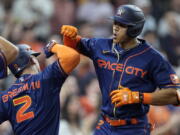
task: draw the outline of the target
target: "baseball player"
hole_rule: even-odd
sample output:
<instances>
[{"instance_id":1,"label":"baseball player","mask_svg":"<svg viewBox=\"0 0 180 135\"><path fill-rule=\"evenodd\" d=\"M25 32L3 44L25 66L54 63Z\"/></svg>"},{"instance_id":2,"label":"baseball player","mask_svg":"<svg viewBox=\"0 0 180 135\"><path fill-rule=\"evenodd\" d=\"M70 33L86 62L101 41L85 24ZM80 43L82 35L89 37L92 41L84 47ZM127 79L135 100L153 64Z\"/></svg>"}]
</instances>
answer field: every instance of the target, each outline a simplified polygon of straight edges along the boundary
<instances>
[{"instance_id":1,"label":"baseball player","mask_svg":"<svg viewBox=\"0 0 180 135\"><path fill-rule=\"evenodd\" d=\"M98 78L102 96L101 116L96 128L94 135L150 135L150 125L148 122L146 115L149 110L149 105L156 105L179 104L178 95L178 89L180 85L180 81L168 61L165 60L161 54L150 46L145 40L137 38L137 37L142 31L145 20L144 14L141 9L134 5L121 5L118 9L116 15L112 18L114 22L113 27L113 38L82 38L77 35L77 28L66 25L62 26L61 31L63 35L64 44L65 44L75 49L92 59L94 64L96 73ZM157 87L160 91L155 91Z\"/></svg>"},{"instance_id":2,"label":"baseball player","mask_svg":"<svg viewBox=\"0 0 180 135\"><path fill-rule=\"evenodd\" d=\"M19 54L16 60L11 63L8 66L17 79L11 87L6 91L0 94L0 123L9 120L12 126L13 130L16 135L58 135L60 110L59 95L60 89L65 80L70 72L76 67L80 60L80 56L78 52L68 47L58 44L53 41L48 44L45 48L46 57L50 57L54 53L58 58L58 60L52 64L48 66L42 71L40 71L39 64L36 57L41 53L33 51L28 45L24 44L18 45L19 50Z\"/></svg>"},{"instance_id":3,"label":"baseball player","mask_svg":"<svg viewBox=\"0 0 180 135\"><path fill-rule=\"evenodd\" d=\"M8 41L4 38L0 36L0 79L6 77L7 75L7 65L13 61L16 57L18 54L18 48L10 42Z\"/></svg>"}]
</instances>

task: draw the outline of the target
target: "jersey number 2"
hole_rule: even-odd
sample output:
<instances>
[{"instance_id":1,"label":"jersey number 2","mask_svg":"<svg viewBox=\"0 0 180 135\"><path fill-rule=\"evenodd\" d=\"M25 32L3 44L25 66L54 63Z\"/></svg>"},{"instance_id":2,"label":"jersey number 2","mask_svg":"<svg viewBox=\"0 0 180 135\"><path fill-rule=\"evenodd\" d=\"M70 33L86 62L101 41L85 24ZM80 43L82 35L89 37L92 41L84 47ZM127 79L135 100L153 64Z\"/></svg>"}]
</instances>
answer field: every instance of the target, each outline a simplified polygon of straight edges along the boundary
<instances>
[{"instance_id":1,"label":"jersey number 2","mask_svg":"<svg viewBox=\"0 0 180 135\"><path fill-rule=\"evenodd\" d=\"M15 106L19 106L17 105L25 104L17 111L16 116L17 123L19 123L31 118L34 118L34 112L30 111L32 112L27 112L25 113L26 110L31 106L32 102L31 97L26 95L27 96L20 97L13 100L14 107Z\"/></svg>"}]
</instances>

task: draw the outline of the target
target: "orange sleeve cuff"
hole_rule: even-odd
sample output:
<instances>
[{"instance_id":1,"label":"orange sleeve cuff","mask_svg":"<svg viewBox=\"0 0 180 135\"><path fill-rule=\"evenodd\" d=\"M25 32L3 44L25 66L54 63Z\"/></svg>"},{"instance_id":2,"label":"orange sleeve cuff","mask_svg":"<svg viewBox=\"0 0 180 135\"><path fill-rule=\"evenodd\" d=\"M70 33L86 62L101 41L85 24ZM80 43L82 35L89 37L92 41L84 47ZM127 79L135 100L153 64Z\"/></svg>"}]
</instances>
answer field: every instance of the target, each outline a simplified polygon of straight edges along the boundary
<instances>
[{"instance_id":1,"label":"orange sleeve cuff","mask_svg":"<svg viewBox=\"0 0 180 135\"><path fill-rule=\"evenodd\" d=\"M152 102L152 94L150 93L143 93L143 104L151 104Z\"/></svg>"}]
</instances>

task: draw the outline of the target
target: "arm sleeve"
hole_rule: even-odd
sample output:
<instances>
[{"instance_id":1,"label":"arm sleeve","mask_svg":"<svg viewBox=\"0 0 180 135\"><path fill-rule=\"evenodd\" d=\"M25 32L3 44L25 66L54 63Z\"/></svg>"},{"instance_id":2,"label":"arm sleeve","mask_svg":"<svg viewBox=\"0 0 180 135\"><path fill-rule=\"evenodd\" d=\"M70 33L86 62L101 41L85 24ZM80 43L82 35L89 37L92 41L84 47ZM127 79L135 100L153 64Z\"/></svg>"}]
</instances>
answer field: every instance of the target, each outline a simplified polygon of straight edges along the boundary
<instances>
[{"instance_id":1,"label":"arm sleeve","mask_svg":"<svg viewBox=\"0 0 180 135\"><path fill-rule=\"evenodd\" d=\"M0 51L0 79L6 77L7 75L7 63L3 53Z\"/></svg>"},{"instance_id":2,"label":"arm sleeve","mask_svg":"<svg viewBox=\"0 0 180 135\"><path fill-rule=\"evenodd\" d=\"M42 88L45 94L46 92L47 96L49 93L55 93L57 94L60 90L62 86L68 75L63 71L59 63L59 61L57 61L52 64L51 64L44 69L40 74L41 81L42 85Z\"/></svg>"},{"instance_id":3,"label":"arm sleeve","mask_svg":"<svg viewBox=\"0 0 180 135\"><path fill-rule=\"evenodd\" d=\"M180 81L178 77L172 67L169 63L168 61L163 58L161 59L160 60L155 62L156 63L152 63L152 64L154 68L151 69L152 74L153 78L153 79L155 83L160 89L163 88L180 88Z\"/></svg>"},{"instance_id":4,"label":"arm sleeve","mask_svg":"<svg viewBox=\"0 0 180 135\"><path fill-rule=\"evenodd\" d=\"M50 79L55 81L55 82L59 80L64 79L68 76L64 71L61 66L58 60L57 61L52 64L51 64L44 69L42 73L43 79Z\"/></svg>"}]
</instances>

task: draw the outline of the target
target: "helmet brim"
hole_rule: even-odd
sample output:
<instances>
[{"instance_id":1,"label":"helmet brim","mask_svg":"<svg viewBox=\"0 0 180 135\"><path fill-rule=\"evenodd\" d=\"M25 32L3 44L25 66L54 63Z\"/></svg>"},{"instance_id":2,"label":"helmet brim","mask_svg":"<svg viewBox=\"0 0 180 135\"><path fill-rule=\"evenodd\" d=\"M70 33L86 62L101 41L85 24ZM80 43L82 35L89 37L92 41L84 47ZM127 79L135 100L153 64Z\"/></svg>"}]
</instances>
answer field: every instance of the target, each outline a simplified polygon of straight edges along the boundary
<instances>
[{"instance_id":1,"label":"helmet brim","mask_svg":"<svg viewBox=\"0 0 180 135\"><path fill-rule=\"evenodd\" d=\"M33 56L37 57L42 53L38 52L36 52L32 54Z\"/></svg>"},{"instance_id":2,"label":"helmet brim","mask_svg":"<svg viewBox=\"0 0 180 135\"><path fill-rule=\"evenodd\" d=\"M42 53L31 50L29 53L29 54L34 56L37 57Z\"/></svg>"}]
</instances>

